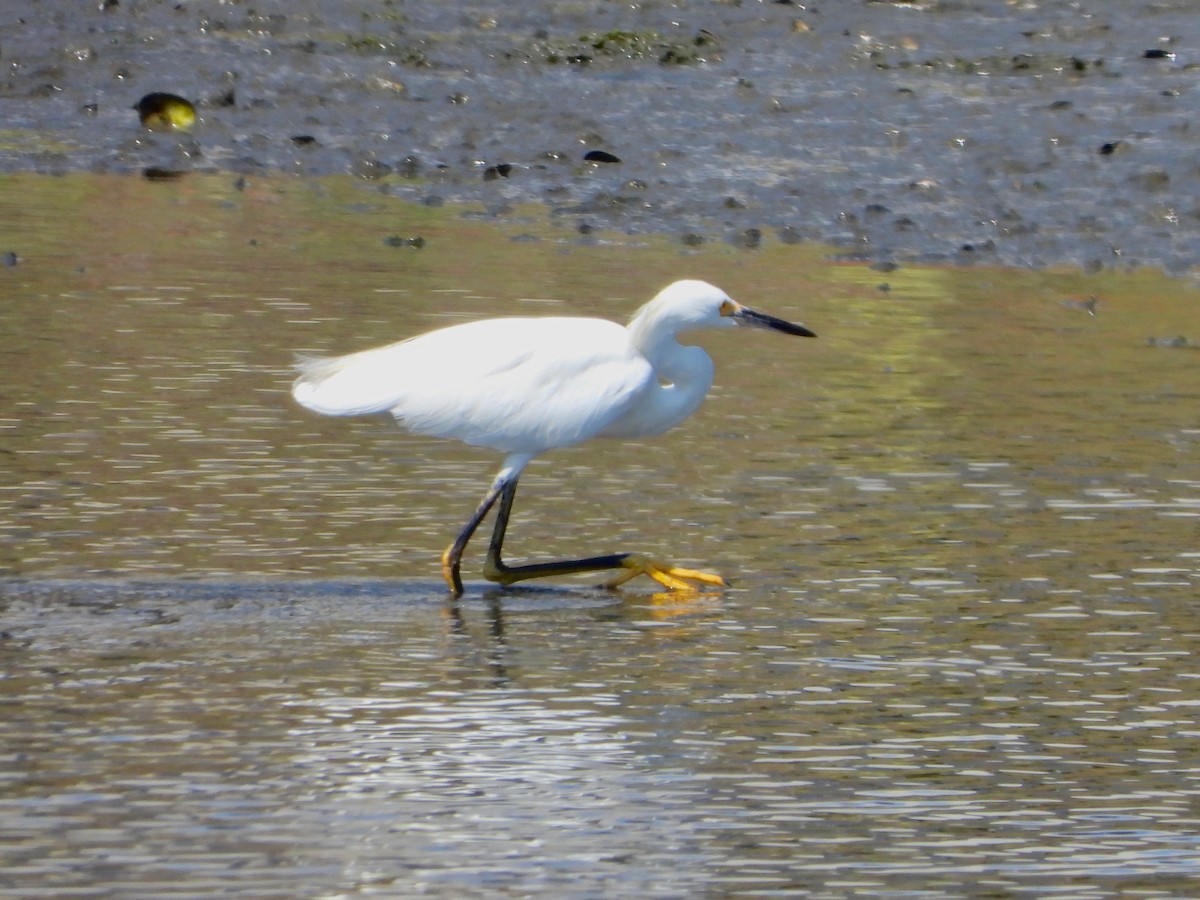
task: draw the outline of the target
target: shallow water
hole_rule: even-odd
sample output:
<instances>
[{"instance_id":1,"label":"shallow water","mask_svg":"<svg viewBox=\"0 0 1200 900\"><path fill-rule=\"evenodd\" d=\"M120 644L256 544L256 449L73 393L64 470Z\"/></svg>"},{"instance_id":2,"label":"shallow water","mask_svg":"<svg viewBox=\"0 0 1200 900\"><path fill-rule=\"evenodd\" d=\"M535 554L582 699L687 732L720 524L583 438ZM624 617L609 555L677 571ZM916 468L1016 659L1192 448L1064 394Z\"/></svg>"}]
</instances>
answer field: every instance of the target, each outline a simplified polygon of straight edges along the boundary
<instances>
[{"instance_id":1,"label":"shallow water","mask_svg":"<svg viewBox=\"0 0 1200 900\"><path fill-rule=\"evenodd\" d=\"M1200 415L1193 287L1157 276L905 268L890 272L827 263L818 248L782 245L752 251L606 242L555 232L536 215L502 232L451 209L409 208L341 181L20 177L3 179L0 243L20 258L5 269L0 491L0 690L7 711L0 725L0 896L692 895L733 893L805 896L1188 896L1200 871L1197 630L1191 614L1200 578ZM654 443L589 445L536 462L521 485L510 543L513 557L644 549L725 572L734 587L683 601L635 584L618 594L568 584L499 592L480 585L478 547L469 552L467 598L447 604L436 557L481 494L498 462L491 454L397 434L387 422L315 419L288 400L292 350L345 352L469 316L566 310L621 318L666 281L685 275L709 278L749 304L809 324L821 339L801 342L759 332L706 336L719 370L713 397L691 422Z\"/></svg>"}]
</instances>

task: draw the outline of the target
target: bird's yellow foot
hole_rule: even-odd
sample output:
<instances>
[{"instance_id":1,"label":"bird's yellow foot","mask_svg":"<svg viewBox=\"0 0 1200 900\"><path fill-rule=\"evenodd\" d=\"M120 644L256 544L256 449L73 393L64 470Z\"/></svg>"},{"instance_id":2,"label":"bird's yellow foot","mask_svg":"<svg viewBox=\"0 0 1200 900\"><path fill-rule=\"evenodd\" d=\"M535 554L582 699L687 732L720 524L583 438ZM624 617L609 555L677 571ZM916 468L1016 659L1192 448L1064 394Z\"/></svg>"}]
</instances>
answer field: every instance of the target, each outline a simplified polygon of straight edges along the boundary
<instances>
[{"instance_id":1,"label":"bird's yellow foot","mask_svg":"<svg viewBox=\"0 0 1200 900\"><path fill-rule=\"evenodd\" d=\"M716 574L674 566L670 564L641 554L633 553L626 555L620 564L627 570L604 583L606 588L615 588L640 575L647 575L669 590L693 592L705 585L724 587L727 583L722 577Z\"/></svg>"},{"instance_id":2,"label":"bird's yellow foot","mask_svg":"<svg viewBox=\"0 0 1200 900\"><path fill-rule=\"evenodd\" d=\"M456 598L462 595L463 588L458 568L458 562L453 556L453 544L443 552L441 560L442 564L442 574L450 589L451 594Z\"/></svg>"}]
</instances>

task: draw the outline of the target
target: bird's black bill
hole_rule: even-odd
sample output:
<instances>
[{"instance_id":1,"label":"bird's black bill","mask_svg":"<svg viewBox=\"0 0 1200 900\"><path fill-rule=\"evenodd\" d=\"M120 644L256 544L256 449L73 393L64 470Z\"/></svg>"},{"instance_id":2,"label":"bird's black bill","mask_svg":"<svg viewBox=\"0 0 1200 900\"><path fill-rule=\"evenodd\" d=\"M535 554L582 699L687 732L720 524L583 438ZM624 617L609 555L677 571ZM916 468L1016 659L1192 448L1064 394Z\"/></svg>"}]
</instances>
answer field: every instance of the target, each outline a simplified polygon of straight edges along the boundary
<instances>
[{"instance_id":1,"label":"bird's black bill","mask_svg":"<svg viewBox=\"0 0 1200 900\"><path fill-rule=\"evenodd\" d=\"M801 325L795 324L779 318L743 307L733 314L733 318L740 323L749 326L769 329L796 336L813 337L817 336L814 332Z\"/></svg>"}]
</instances>

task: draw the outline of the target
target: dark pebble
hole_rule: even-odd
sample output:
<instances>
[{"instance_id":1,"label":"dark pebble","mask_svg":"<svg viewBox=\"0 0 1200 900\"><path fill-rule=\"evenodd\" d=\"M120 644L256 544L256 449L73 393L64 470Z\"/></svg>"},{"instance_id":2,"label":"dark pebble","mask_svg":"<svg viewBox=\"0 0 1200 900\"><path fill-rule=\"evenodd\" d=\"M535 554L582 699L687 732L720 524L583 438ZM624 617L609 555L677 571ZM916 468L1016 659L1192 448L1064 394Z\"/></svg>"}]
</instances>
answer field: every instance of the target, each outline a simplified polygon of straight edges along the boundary
<instances>
[{"instance_id":1,"label":"dark pebble","mask_svg":"<svg viewBox=\"0 0 1200 900\"><path fill-rule=\"evenodd\" d=\"M736 246L742 249L756 249L761 246L762 240L762 233L760 229L751 227L735 235L732 239L732 243Z\"/></svg>"},{"instance_id":2,"label":"dark pebble","mask_svg":"<svg viewBox=\"0 0 1200 900\"><path fill-rule=\"evenodd\" d=\"M183 171L155 166L151 166L143 169L142 174L146 179L153 181L166 181L175 180L183 177L187 173Z\"/></svg>"},{"instance_id":3,"label":"dark pebble","mask_svg":"<svg viewBox=\"0 0 1200 900\"><path fill-rule=\"evenodd\" d=\"M391 167L384 163L370 159L365 159L357 162L351 168L352 175L368 180L376 180L386 177L391 171Z\"/></svg>"},{"instance_id":4,"label":"dark pebble","mask_svg":"<svg viewBox=\"0 0 1200 900\"><path fill-rule=\"evenodd\" d=\"M387 237L382 241L388 247L398 248L407 247L415 249L421 249L425 246L426 242L424 238L420 236L410 237L403 237L395 235Z\"/></svg>"},{"instance_id":5,"label":"dark pebble","mask_svg":"<svg viewBox=\"0 0 1200 900\"><path fill-rule=\"evenodd\" d=\"M420 162L418 158L414 156L407 156L396 165L396 171L399 176L410 179L418 176L420 169Z\"/></svg>"}]
</instances>

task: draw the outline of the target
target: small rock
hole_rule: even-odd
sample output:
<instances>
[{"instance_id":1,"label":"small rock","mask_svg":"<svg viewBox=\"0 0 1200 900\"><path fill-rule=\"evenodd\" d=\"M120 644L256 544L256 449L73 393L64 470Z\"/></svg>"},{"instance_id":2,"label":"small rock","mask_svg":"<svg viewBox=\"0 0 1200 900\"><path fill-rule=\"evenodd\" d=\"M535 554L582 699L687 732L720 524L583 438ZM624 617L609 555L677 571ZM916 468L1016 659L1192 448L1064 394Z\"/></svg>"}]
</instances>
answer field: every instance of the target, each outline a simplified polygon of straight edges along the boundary
<instances>
[{"instance_id":1,"label":"small rock","mask_svg":"<svg viewBox=\"0 0 1200 900\"><path fill-rule=\"evenodd\" d=\"M194 125L196 118L195 108L191 102L178 95L162 92L153 92L142 97L133 107L138 113L141 124L153 130L187 130Z\"/></svg>"},{"instance_id":2,"label":"small rock","mask_svg":"<svg viewBox=\"0 0 1200 900\"><path fill-rule=\"evenodd\" d=\"M1155 192L1168 189L1170 180L1169 175L1165 170L1151 169L1131 175L1127 180L1133 188L1149 192Z\"/></svg>"},{"instance_id":3,"label":"small rock","mask_svg":"<svg viewBox=\"0 0 1200 900\"><path fill-rule=\"evenodd\" d=\"M750 227L732 237L731 242L737 247L744 249L756 249L760 247L762 242L762 233L760 229L754 227Z\"/></svg>"},{"instance_id":4,"label":"small rock","mask_svg":"<svg viewBox=\"0 0 1200 900\"><path fill-rule=\"evenodd\" d=\"M1169 337L1151 337L1147 338L1147 345L1153 347L1178 349L1198 346L1185 336L1180 335Z\"/></svg>"},{"instance_id":5,"label":"small rock","mask_svg":"<svg viewBox=\"0 0 1200 900\"><path fill-rule=\"evenodd\" d=\"M186 171L157 166L150 166L142 169L142 174L147 180L154 181L167 181L180 179L187 174Z\"/></svg>"},{"instance_id":6,"label":"small rock","mask_svg":"<svg viewBox=\"0 0 1200 900\"><path fill-rule=\"evenodd\" d=\"M416 178L420 171L420 161L417 157L410 155L401 160L396 166L396 171L398 175L404 178L411 179Z\"/></svg>"},{"instance_id":7,"label":"small rock","mask_svg":"<svg viewBox=\"0 0 1200 900\"><path fill-rule=\"evenodd\" d=\"M391 167L386 164L374 159L363 159L355 163L351 168L351 173L356 176L368 180L377 180L386 177L391 171Z\"/></svg>"},{"instance_id":8,"label":"small rock","mask_svg":"<svg viewBox=\"0 0 1200 900\"><path fill-rule=\"evenodd\" d=\"M387 237L382 241L387 247L399 248L406 247L416 249L421 249L425 246L426 242L424 238L420 236L408 237L403 237L396 235Z\"/></svg>"}]
</instances>

